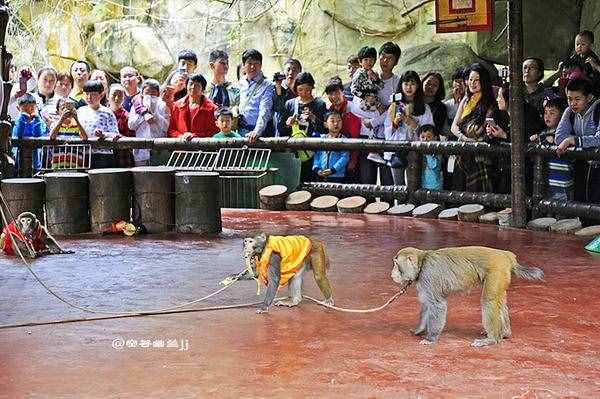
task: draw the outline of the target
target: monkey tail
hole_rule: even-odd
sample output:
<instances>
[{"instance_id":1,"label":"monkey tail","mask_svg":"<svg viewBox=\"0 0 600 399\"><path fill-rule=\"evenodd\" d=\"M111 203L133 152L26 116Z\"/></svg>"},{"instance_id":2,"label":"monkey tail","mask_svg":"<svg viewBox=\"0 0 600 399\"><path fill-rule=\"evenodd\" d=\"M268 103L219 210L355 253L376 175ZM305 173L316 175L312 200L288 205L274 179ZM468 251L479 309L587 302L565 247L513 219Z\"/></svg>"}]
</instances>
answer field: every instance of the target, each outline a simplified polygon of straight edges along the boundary
<instances>
[{"instance_id":1,"label":"monkey tail","mask_svg":"<svg viewBox=\"0 0 600 399\"><path fill-rule=\"evenodd\" d=\"M512 271L516 276L523 279L532 280L544 280L544 273L542 269L537 267L533 267L525 266L518 264L513 267Z\"/></svg>"}]
</instances>

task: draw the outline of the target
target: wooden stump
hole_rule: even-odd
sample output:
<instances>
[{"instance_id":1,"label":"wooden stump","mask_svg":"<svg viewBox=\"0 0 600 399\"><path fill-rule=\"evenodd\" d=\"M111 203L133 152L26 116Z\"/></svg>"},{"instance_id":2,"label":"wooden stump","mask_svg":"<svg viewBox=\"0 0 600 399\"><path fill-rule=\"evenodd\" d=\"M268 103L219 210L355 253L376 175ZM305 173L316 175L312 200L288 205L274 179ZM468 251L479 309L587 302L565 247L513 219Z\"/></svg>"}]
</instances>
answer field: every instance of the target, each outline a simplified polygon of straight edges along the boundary
<instances>
[{"instance_id":1,"label":"wooden stump","mask_svg":"<svg viewBox=\"0 0 600 399\"><path fill-rule=\"evenodd\" d=\"M415 208L415 205L411 204L400 204L395 206L388 209L387 213L391 215L402 216L412 216L412 212Z\"/></svg>"},{"instance_id":2,"label":"wooden stump","mask_svg":"<svg viewBox=\"0 0 600 399\"><path fill-rule=\"evenodd\" d=\"M496 212L488 212L490 213L486 213L481 216L480 215L479 221L480 223L497 225L498 223L498 213Z\"/></svg>"},{"instance_id":3,"label":"wooden stump","mask_svg":"<svg viewBox=\"0 0 600 399\"><path fill-rule=\"evenodd\" d=\"M458 208L450 208L444 210L439 213L438 218L438 219L442 220L446 220L450 221L450 220L454 221L458 220Z\"/></svg>"},{"instance_id":4,"label":"wooden stump","mask_svg":"<svg viewBox=\"0 0 600 399\"><path fill-rule=\"evenodd\" d=\"M288 195L285 205L287 210L310 210L310 205L312 197L311 193L307 191L297 191Z\"/></svg>"},{"instance_id":5,"label":"wooden stump","mask_svg":"<svg viewBox=\"0 0 600 399\"><path fill-rule=\"evenodd\" d=\"M365 207L367 202L365 198L360 196L354 196L342 199L337 203L338 213L362 213Z\"/></svg>"},{"instance_id":6,"label":"wooden stump","mask_svg":"<svg viewBox=\"0 0 600 399\"><path fill-rule=\"evenodd\" d=\"M458 207L458 220L465 222L469 222L476 223L479 221L479 217L483 215L484 211L483 205L477 204L468 204Z\"/></svg>"},{"instance_id":7,"label":"wooden stump","mask_svg":"<svg viewBox=\"0 0 600 399\"><path fill-rule=\"evenodd\" d=\"M89 183L87 173L65 172L54 172L43 175L45 180L46 216L46 223L50 234L65 235L84 233L90 231L90 221L88 199L88 189Z\"/></svg>"},{"instance_id":8,"label":"wooden stump","mask_svg":"<svg viewBox=\"0 0 600 399\"><path fill-rule=\"evenodd\" d=\"M186 171L175 173L175 228L177 232L182 233L211 234L220 233L222 229L221 209L220 205L219 174L212 172L206 172Z\"/></svg>"},{"instance_id":9,"label":"wooden stump","mask_svg":"<svg viewBox=\"0 0 600 399\"><path fill-rule=\"evenodd\" d=\"M594 237L598 235L600 235L600 225L596 225L592 226L589 226L581 229L575 232L576 237L577 236L586 237Z\"/></svg>"},{"instance_id":10,"label":"wooden stump","mask_svg":"<svg viewBox=\"0 0 600 399\"><path fill-rule=\"evenodd\" d=\"M512 210L511 208L507 208L503 210L498 212L498 225L504 227L509 227L512 221Z\"/></svg>"},{"instance_id":11,"label":"wooden stump","mask_svg":"<svg viewBox=\"0 0 600 399\"><path fill-rule=\"evenodd\" d=\"M528 222L526 228L531 230L540 231L549 231L552 225L556 223L558 221L554 218L546 217L542 218L540 218L532 220Z\"/></svg>"},{"instance_id":12,"label":"wooden stump","mask_svg":"<svg viewBox=\"0 0 600 399\"><path fill-rule=\"evenodd\" d=\"M161 166L149 166L147 167L135 167L131 169L133 174L134 186L134 192L132 204L132 208L133 220L143 225L148 233L161 233L173 230L175 226L175 198L174 194L175 178L174 179L175 172L173 168Z\"/></svg>"},{"instance_id":13,"label":"wooden stump","mask_svg":"<svg viewBox=\"0 0 600 399\"><path fill-rule=\"evenodd\" d=\"M93 169L88 171L89 179L89 194L91 231L95 233L100 233L109 229L112 224L119 221L125 221L129 222L131 210L131 193L133 185L133 178L130 170L123 168L105 168L103 169Z\"/></svg>"},{"instance_id":14,"label":"wooden stump","mask_svg":"<svg viewBox=\"0 0 600 399\"><path fill-rule=\"evenodd\" d=\"M438 217L440 213L443 209L440 204L431 203L427 203L417 207L413 210L412 215L417 218L430 218L434 219Z\"/></svg>"},{"instance_id":15,"label":"wooden stump","mask_svg":"<svg viewBox=\"0 0 600 399\"><path fill-rule=\"evenodd\" d=\"M559 233L568 234L572 234L582 228L582 224L579 218L575 218L571 219L562 219L557 221L557 222L550 226L550 231Z\"/></svg>"},{"instance_id":16,"label":"wooden stump","mask_svg":"<svg viewBox=\"0 0 600 399\"><path fill-rule=\"evenodd\" d=\"M260 209L278 211L286 209L287 187L283 185L271 185L261 189L259 192L260 202Z\"/></svg>"},{"instance_id":17,"label":"wooden stump","mask_svg":"<svg viewBox=\"0 0 600 399\"><path fill-rule=\"evenodd\" d=\"M364 213L369 214L380 214L386 212L390 207L389 203L381 201L379 202L374 202L367 205L364 210Z\"/></svg>"},{"instance_id":18,"label":"wooden stump","mask_svg":"<svg viewBox=\"0 0 600 399\"><path fill-rule=\"evenodd\" d=\"M326 212L337 212L337 203L339 200L337 197L328 195L324 195L326 196L321 196L314 199L311 201L310 206L313 211Z\"/></svg>"}]
</instances>

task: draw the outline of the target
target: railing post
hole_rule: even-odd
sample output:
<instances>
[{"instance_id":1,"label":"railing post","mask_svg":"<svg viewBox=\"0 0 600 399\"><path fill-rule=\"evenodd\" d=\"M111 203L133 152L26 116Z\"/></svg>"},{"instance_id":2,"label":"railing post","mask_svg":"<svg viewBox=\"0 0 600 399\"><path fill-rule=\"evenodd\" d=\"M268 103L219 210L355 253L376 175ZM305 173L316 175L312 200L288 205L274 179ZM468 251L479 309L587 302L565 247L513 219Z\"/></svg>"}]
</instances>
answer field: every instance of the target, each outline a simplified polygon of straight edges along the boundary
<instances>
[{"instance_id":1,"label":"railing post","mask_svg":"<svg viewBox=\"0 0 600 399\"><path fill-rule=\"evenodd\" d=\"M406 171L408 200L414 202L413 193L421 187L421 173L422 155L414 151L409 151L407 157L407 163L408 163Z\"/></svg>"},{"instance_id":2,"label":"railing post","mask_svg":"<svg viewBox=\"0 0 600 399\"><path fill-rule=\"evenodd\" d=\"M522 0L509 0L508 5L508 40L510 68L510 114L511 124L510 128L511 146L511 171L512 227L524 227L526 223L527 212L526 205L526 198L524 186L524 168L525 164L524 143L524 100L523 96L524 88L522 73L523 45Z\"/></svg>"},{"instance_id":3,"label":"railing post","mask_svg":"<svg viewBox=\"0 0 600 399\"><path fill-rule=\"evenodd\" d=\"M542 216L538 208L538 204L544 197L547 190L547 176L548 170L547 163L544 156L538 154L534 156L533 184L532 203L532 214L533 218L537 218Z\"/></svg>"},{"instance_id":4,"label":"railing post","mask_svg":"<svg viewBox=\"0 0 600 399\"><path fill-rule=\"evenodd\" d=\"M25 146L21 146L18 151L18 177L31 177L33 174L33 169L32 165L33 165L32 159L33 151L37 151L37 149L27 145Z\"/></svg>"}]
</instances>

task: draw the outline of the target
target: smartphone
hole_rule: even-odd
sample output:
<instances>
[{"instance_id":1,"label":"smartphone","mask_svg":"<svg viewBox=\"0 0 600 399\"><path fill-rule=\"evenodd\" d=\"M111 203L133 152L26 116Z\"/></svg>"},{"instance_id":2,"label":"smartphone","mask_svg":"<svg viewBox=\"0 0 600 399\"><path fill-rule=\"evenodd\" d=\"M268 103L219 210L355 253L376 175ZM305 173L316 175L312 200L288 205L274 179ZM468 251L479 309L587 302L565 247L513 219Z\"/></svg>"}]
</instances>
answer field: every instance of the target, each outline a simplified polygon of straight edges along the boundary
<instances>
[{"instance_id":1,"label":"smartphone","mask_svg":"<svg viewBox=\"0 0 600 399\"><path fill-rule=\"evenodd\" d=\"M486 125L491 125L489 126L497 127L497 125L494 119L495 118L488 117L485 121Z\"/></svg>"}]
</instances>

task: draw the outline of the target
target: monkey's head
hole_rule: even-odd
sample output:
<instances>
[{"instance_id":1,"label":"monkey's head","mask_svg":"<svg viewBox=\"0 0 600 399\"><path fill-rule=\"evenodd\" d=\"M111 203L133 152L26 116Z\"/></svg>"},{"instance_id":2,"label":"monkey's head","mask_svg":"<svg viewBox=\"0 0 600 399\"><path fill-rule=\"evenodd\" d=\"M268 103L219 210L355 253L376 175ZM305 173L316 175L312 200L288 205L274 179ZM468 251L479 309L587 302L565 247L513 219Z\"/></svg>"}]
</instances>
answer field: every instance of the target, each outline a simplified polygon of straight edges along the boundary
<instances>
[{"instance_id":1,"label":"monkey's head","mask_svg":"<svg viewBox=\"0 0 600 399\"><path fill-rule=\"evenodd\" d=\"M244 239L243 248L243 255L245 266L253 272L254 276L246 276L251 278L257 275L256 268L256 263L255 261L256 257L261 255L265 248L267 242L268 236L264 233L257 234L258 235Z\"/></svg>"},{"instance_id":2,"label":"monkey's head","mask_svg":"<svg viewBox=\"0 0 600 399\"><path fill-rule=\"evenodd\" d=\"M33 241L34 236L37 231L39 227L39 222L37 218L33 213L29 212L22 212L17 218L15 222L16 226L21 232L24 236Z\"/></svg>"},{"instance_id":3,"label":"monkey's head","mask_svg":"<svg viewBox=\"0 0 600 399\"><path fill-rule=\"evenodd\" d=\"M393 260L393 266L391 276L394 282L401 284L405 284L409 282L413 282L417 280L420 272L423 260L427 252L416 248L408 247L399 250Z\"/></svg>"}]
</instances>

